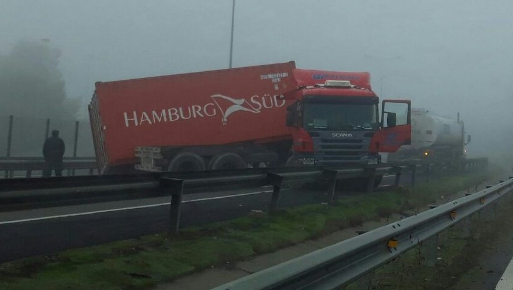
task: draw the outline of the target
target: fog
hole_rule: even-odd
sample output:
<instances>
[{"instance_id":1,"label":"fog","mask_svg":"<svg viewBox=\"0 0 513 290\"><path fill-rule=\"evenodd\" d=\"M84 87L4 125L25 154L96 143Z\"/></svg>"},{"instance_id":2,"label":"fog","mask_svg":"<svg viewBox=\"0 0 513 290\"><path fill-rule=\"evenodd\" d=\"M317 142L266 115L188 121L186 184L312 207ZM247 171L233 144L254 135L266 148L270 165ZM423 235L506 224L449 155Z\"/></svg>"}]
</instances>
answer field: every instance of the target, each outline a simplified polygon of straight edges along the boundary
<instances>
[{"instance_id":1,"label":"fog","mask_svg":"<svg viewBox=\"0 0 513 290\"><path fill-rule=\"evenodd\" d=\"M347 71L370 71L374 91L383 99L390 98L411 99L414 107L422 107L454 118L459 111L473 140L467 148L470 156L497 155L508 153L513 142L512 131L513 117L509 111L513 106L513 16L513 2L509 0L483 1L414 1L408 0L316 1L236 0L233 63L234 67L294 60L299 68ZM229 60L231 13L232 0L202 1L163 1L109 0L71 1L67 0L17 1L0 0L0 54L7 56L20 41L42 41L61 52L58 66L61 72L67 98L76 99L82 104L79 115L86 117L86 106L94 90L94 82L227 68Z\"/></svg>"}]
</instances>

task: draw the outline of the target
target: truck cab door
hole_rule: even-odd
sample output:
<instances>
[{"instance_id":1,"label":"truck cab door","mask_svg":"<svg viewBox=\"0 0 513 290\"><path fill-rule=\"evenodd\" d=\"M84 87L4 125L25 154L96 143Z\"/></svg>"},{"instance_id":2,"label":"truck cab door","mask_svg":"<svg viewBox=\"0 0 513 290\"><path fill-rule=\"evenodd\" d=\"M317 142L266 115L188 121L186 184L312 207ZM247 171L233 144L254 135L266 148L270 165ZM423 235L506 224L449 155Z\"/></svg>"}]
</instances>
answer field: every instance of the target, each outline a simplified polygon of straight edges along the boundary
<instances>
[{"instance_id":1,"label":"truck cab door","mask_svg":"<svg viewBox=\"0 0 513 290\"><path fill-rule=\"evenodd\" d=\"M395 152L403 145L407 145L411 144L411 101L407 100L385 100L382 102L381 121L381 128L376 132L371 140L369 150L374 153L381 152Z\"/></svg>"}]
</instances>

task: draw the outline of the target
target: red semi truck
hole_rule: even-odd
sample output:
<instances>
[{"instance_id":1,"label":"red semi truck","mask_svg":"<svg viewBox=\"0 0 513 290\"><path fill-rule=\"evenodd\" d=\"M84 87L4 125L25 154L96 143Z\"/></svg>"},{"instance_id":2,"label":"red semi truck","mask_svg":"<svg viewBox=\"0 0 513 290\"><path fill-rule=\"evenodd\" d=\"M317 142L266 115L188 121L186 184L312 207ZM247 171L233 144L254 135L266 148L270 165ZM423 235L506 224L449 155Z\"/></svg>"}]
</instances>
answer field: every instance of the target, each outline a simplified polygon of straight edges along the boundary
<instances>
[{"instance_id":1,"label":"red semi truck","mask_svg":"<svg viewBox=\"0 0 513 290\"><path fill-rule=\"evenodd\" d=\"M383 101L381 124L379 120L378 98L370 88L370 75L366 73L351 73L296 69L294 62L283 63L203 72L109 82L98 82L89 109L97 160L102 174L124 173L135 169L147 171L187 171L229 169L263 166L310 165L337 166L351 164L375 164L379 162L379 152L393 152L410 141L410 102L402 100Z\"/></svg>"}]
</instances>

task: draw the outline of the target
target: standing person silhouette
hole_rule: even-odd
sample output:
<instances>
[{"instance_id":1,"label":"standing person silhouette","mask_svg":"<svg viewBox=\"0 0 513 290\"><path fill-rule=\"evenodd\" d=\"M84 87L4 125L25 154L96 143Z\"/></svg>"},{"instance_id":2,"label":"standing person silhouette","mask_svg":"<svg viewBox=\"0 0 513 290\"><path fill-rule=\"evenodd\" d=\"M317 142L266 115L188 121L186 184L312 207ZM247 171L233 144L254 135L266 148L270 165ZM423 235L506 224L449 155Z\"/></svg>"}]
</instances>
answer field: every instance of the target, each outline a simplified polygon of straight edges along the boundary
<instances>
[{"instance_id":1,"label":"standing person silhouette","mask_svg":"<svg viewBox=\"0 0 513 290\"><path fill-rule=\"evenodd\" d=\"M45 142L43 148L43 153L45 160L45 168L43 171L43 177L51 177L52 171L53 169L55 172L55 176L59 177L62 176L63 164L63 157L65 150L65 144L63 140L59 136L59 130L52 130L52 137L48 138Z\"/></svg>"}]
</instances>

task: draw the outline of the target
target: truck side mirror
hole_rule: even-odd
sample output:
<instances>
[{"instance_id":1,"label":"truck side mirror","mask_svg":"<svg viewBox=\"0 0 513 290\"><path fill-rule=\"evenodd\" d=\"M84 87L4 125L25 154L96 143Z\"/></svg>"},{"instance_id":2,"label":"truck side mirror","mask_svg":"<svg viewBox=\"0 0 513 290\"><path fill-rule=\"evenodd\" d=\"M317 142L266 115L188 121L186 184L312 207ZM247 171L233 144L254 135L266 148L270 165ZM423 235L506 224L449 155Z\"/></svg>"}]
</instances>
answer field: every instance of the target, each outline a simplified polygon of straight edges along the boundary
<instances>
[{"instance_id":1,"label":"truck side mirror","mask_svg":"<svg viewBox=\"0 0 513 290\"><path fill-rule=\"evenodd\" d=\"M392 113L388 112L387 115L387 126L385 127L391 128L396 126L396 113Z\"/></svg>"},{"instance_id":2,"label":"truck side mirror","mask_svg":"<svg viewBox=\"0 0 513 290\"><path fill-rule=\"evenodd\" d=\"M471 141L471 135L467 135L467 141L465 145L470 143Z\"/></svg>"},{"instance_id":3,"label":"truck side mirror","mask_svg":"<svg viewBox=\"0 0 513 290\"><path fill-rule=\"evenodd\" d=\"M293 111L287 111L286 114L286 126L289 127L294 127L294 115L295 115Z\"/></svg>"}]
</instances>

